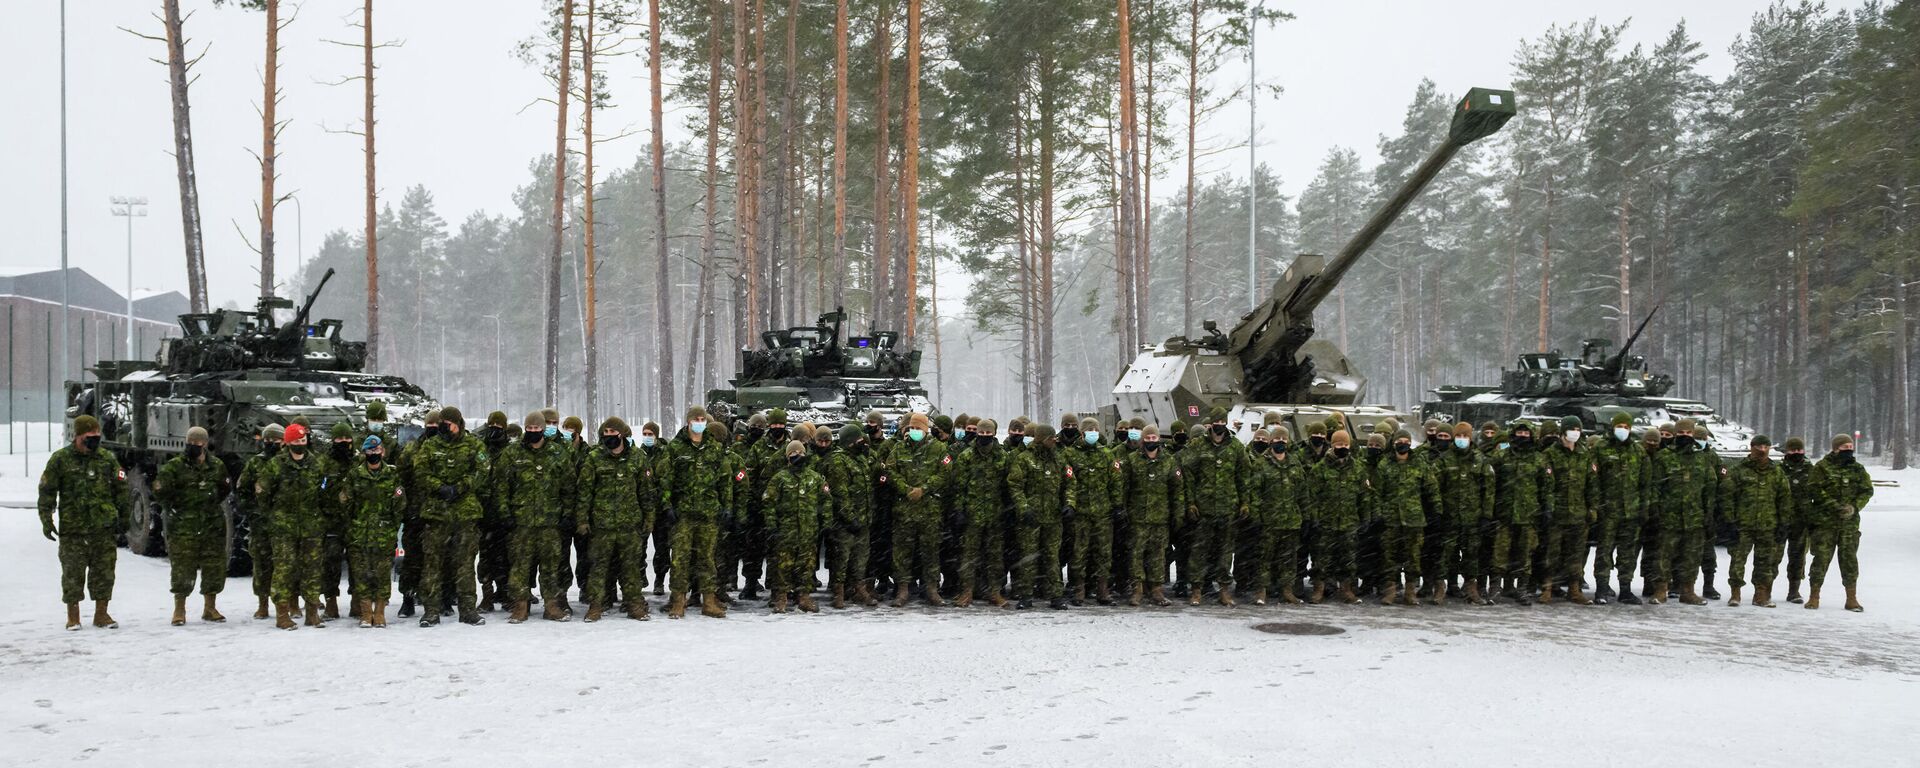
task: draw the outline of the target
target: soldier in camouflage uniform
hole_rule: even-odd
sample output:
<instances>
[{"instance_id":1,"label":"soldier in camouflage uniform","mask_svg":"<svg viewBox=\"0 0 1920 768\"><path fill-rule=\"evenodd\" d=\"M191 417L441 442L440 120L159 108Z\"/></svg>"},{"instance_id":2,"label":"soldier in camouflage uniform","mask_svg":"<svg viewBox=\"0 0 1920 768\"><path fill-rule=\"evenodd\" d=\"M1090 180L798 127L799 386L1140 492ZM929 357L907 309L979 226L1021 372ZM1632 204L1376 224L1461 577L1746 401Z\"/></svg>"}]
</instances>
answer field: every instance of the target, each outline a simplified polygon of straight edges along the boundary
<instances>
[{"instance_id":1,"label":"soldier in camouflage uniform","mask_svg":"<svg viewBox=\"0 0 1920 768\"><path fill-rule=\"evenodd\" d=\"M617 586L625 595L624 609L629 619L646 620L650 613L644 598L645 541L650 532L652 500L652 466L628 444L629 427L620 417L609 417L599 425L599 444L581 464L574 487L576 535L591 540L593 569L587 583L588 622L597 622L605 612Z\"/></svg>"},{"instance_id":2,"label":"soldier in camouflage uniform","mask_svg":"<svg viewBox=\"0 0 1920 768\"><path fill-rule=\"evenodd\" d=\"M656 513L651 536L653 551L652 562L654 575L653 586L654 596L665 596L671 564L671 541L672 521L665 516L665 507L656 501ZM666 443L660 436L661 428L656 422L648 421L643 424L637 448L650 465L655 468L656 486L659 478L658 465L665 461Z\"/></svg>"},{"instance_id":3,"label":"soldier in camouflage uniform","mask_svg":"<svg viewBox=\"0 0 1920 768\"><path fill-rule=\"evenodd\" d=\"M787 613L790 598L796 598L797 607L804 612L818 612L808 584L812 576L817 532L821 519L829 512L832 488L820 474L808 466L810 449L800 440L788 441L781 453L786 466L769 477L763 492L762 505L771 558L768 574L772 613Z\"/></svg>"},{"instance_id":4,"label":"soldier in camouflage uniform","mask_svg":"<svg viewBox=\"0 0 1920 768\"><path fill-rule=\"evenodd\" d=\"M1812 473L1813 503L1807 510L1810 545L1813 553L1809 572L1810 592L1804 607L1817 610L1822 585L1830 563L1837 550L1843 586L1846 592L1845 609L1855 612L1864 610L1857 599L1858 555L1860 512L1873 496L1872 481L1866 470L1854 457L1854 443L1850 436L1842 434L1833 437L1831 452L1820 460Z\"/></svg>"},{"instance_id":5,"label":"soldier in camouflage uniform","mask_svg":"<svg viewBox=\"0 0 1920 768\"><path fill-rule=\"evenodd\" d=\"M1632 583L1638 558L1649 489L1649 463L1645 451L1632 439L1632 415L1622 411L1612 415L1608 434L1603 435L1591 452L1596 466L1596 495L1589 500L1596 515L1596 547L1593 571L1596 589L1593 602L1606 604L1617 598L1621 603L1637 605L1642 602L1633 592ZM1617 597L1611 582L1617 568L1620 587Z\"/></svg>"},{"instance_id":6,"label":"soldier in camouflage uniform","mask_svg":"<svg viewBox=\"0 0 1920 768\"><path fill-rule=\"evenodd\" d=\"M669 618L677 619L684 616L689 588L703 594L702 615L723 619L727 612L719 600L716 578L716 551L721 520L731 516L738 472L734 469L724 426L711 423L705 409L696 405L687 411L687 428L669 445L664 462L655 466L666 516L674 519Z\"/></svg>"},{"instance_id":7,"label":"soldier in camouflage uniform","mask_svg":"<svg viewBox=\"0 0 1920 768\"><path fill-rule=\"evenodd\" d=\"M1660 495L1664 481L1662 457L1672 442L1674 424L1664 421L1655 428L1648 430L1643 437L1641 446L1647 458L1647 493L1643 519L1641 569L1643 576L1642 596L1651 604L1663 604L1667 598L1670 573L1667 556L1663 549L1668 528L1673 524L1667 518L1671 508Z\"/></svg>"},{"instance_id":8,"label":"soldier in camouflage uniform","mask_svg":"<svg viewBox=\"0 0 1920 768\"><path fill-rule=\"evenodd\" d=\"M735 520L735 530L727 537L731 544L723 550L731 553L722 567L723 592L731 587L734 564L738 565L745 582L740 594L741 599L759 599L765 560L769 552L766 534L763 496L766 483L786 465L782 450L789 440L788 415L785 410L776 408L766 412L764 429L755 426L755 421L750 419L746 443L740 454L750 478L747 497L740 500L744 514Z\"/></svg>"},{"instance_id":9,"label":"soldier in camouflage uniform","mask_svg":"<svg viewBox=\"0 0 1920 768\"><path fill-rule=\"evenodd\" d=\"M1473 425L1464 421L1453 425L1451 432L1452 445L1433 465L1440 491L1442 515L1450 522L1453 541L1444 544L1442 550L1451 560L1453 566L1439 569L1428 563L1429 582L1437 571L1443 579L1457 573L1464 581L1464 597L1472 604L1489 605L1487 580L1489 576L1487 559L1496 522L1494 518L1494 470L1484 454L1472 445ZM1437 605L1444 604L1446 591L1444 587L1431 597Z\"/></svg>"},{"instance_id":10,"label":"soldier in camouflage uniform","mask_svg":"<svg viewBox=\"0 0 1920 768\"><path fill-rule=\"evenodd\" d=\"M341 578L348 576L346 537L349 517L348 510L338 502L336 493L329 493L321 500L325 509L326 529L322 550L319 574L322 595L325 601L324 618L332 620L341 618L338 604ZM357 443L353 427L348 422L337 422L330 429L329 451L319 457L329 492L344 486L347 475L361 461L355 449ZM356 601L349 606L358 606Z\"/></svg>"},{"instance_id":11,"label":"soldier in camouflage uniform","mask_svg":"<svg viewBox=\"0 0 1920 768\"><path fill-rule=\"evenodd\" d=\"M1060 555L1062 534L1062 516L1075 505L1075 492L1068 466L1060 454L1053 427L1042 423L1027 424L1027 447L1014 453L1009 461L1007 487L1015 508L1015 536L1017 553L1014 559L1013 595L1018 609L1030 609L1035 592L1049 600L1053 609L1066 609L1068 604L1062 592Z\"/></svg>"},{"instance_id":12,"label":"soldier in camouflage uniform","mask_svg":"<svg viewBox=\"0 0 1920 768\"><path fill-rule=\"evenodd\" d=\"M1562 436L1547 447L1546 452L1554 474L1554 515L1550 526L1545 558L1549 571L1536 576L1542 583L1541 603L1550 602L1553 591L1560 582L1566 582L1567 600L1579 605L1592 605L1592 600L1585 596L1582 586L1584 569L1588 556L1589 527L1597 522L1599 487L1597 460L1583 438L1582 423L1576 416L1566 416L1561 421Z\"/></svg>"},{"instance_id":13,"label":"soldier in camouflage uniform","mask_svg":"<svg viewBox=\"0 0 1920 768\"><path fill-rule=\"evenodd\" d=\"M426 498L420 500L420 516L425 524L423 540L425 578L421 597L427 608L421 621L421 627L438 626L443 583L439 575L451 570L460 622L473 625L485 624L484 617L478 612L475 567L478 543L477 525L483 513L480 499L490 491L486 484L491 477L490 461L483 442L465 430L462 414L457 408L449 406L442 409L440 435L422 441L409 454Z\"/></svg>"},{"instance_id":14,"label":"soldier in camouflage uniform","mask_svg":"<svg viewBox=\"0 0 1920 768\"><path fill-rule=\"evenodd\" d=\"M419 517L421 503L427 494L422 473L416 471L413 459L422 443L434 439L440 431L441 409L434 409L424 414L422 434L411 444L401 450L400 455L392 460L396 467L401 471L406 492L407 509L403 524L401 548L405 554L398 578L402 604L396 615L402 619L414 616L424 574L424 550L421 539L426 525ZM428 610L438 611L437 605Z\"/></svg>"},{"instance_id":15,"label":"soldier in camouflage uniform","mask_svg":"<svg viewBox=\"0 0 1920 768\"><path fill-rule=\"evenodd\" d=\"M946 604L940 597L939 560L941 508L952 461L943 444L929 438L929 420L925 414L910 414L904 431L905 439L883 458L883 475L896 492L893 547L895 592L894 607L904 607L908 601L910 585L916 576L923 582L927 604L938 607Z\"/></svg>"},{"instance_id":16,"label":"soldier in camouflage uniform","mask_svg":"<svg viewBox=\"0 0 1920 768\"><path fill-rule=\"evenodd\" d=\"M386 460L385 441L377 434L368 434L360 444L361 462L349 472L338 498L348 513L347 549L350 563L351 592L359 603L360 628L386 628L386 606L392 591L392 561L406 509L404 480L399 470Z\"/></svg>"},{"instance_id":17,"label":"soldier in camouflage uniform","mask_svg":"<svg viewBox=\"0 0 1920 768\"><path fill-rule=\"evenodd\" d=\"M247 547L252 563L251 586L258 603L253 619L268 619L273 567L271 538L267 531L267 524L255 490L261 473L281 448L284 437L284 426L273 424L266 427L256 439L259 450L244 463L233 492L237 514L244 516L247 530Z\"/></svg>"},{"instance_id":18,"label":"soldier in camouflage uniform","mask_svg":"<svg viewBox=\"0 0 1920 768\"><path fill-rule=\"evenodd\" d=\"M79 603L89 592L95 602L94 627L115 628L119 626L106 610L113 593L117 553L116 531L127 530L131 507L125 472L113 454L100 446L102 434L98 420L88 414L74 418L72 443L54 452L46 462L38 486L38 511L45 539L58 542L63 602L67 608L66 630L80 629Z\"/></svg>"},{"instance_id":19,"label":"soldier in camouflage uniform","mask_svg":"<svg viewBox=\"0 0 1920 768\"><path fill-rule=\"evenodd\" d=\"M1120 463L1111 451L1100 443L1100 425L1096 419L1084 418L1079 421L1074 444L1065 448L1063 453L1073 474L1078 502L1073 517L1066 522L1070 556L1068 563L1068 591L1070 602L1076 606L1083 605L1090 585L1098 604L1112 605L1109 578L1113 553L1112 518L1121 505Z\"/></svg>"},{"instance_id":20,"label":"soldier in camouflage uniform","mask_svg":"<svg viewBox=\"0 0 1920 768\"><path fill-rule=\"evenodd\" d=\"M1413 456L1412 433L1401 429L1393 437L1391 453L1376 469L1374 479L1376 515L1383 521L1382 572L1382 605L1391 605L1397 600L1408 606L1420 605L1416 595L1421 572L1420 559L1428 509L1436 507L1439 501L1439 484L1431 468L1434 459L1417 459ZM1444 587L1439 587L1439 594L1444 598Z\"/></svg>"},{"instance_id":21,"label":"soldier in camouflage uniform","mask_svg":"<svg viewBox=\"0 0 1920 768\"><path fill-rule=\"evenodd\" d=\"M1753 606L1772 607L1771 590L1779 562L1775 526L1790 513L1791 492L1784 473L1770 458L1771 440L1764 435L1755 435L1750 441L1750 456L1729 470L1722 480L1718 498L1723 518L1735 522L1739 536L1730 550L1729 606L1739 606L1746 575L1747 558L1751 553L1753 564Z\"/></svg>"},{"instance_id":22,"label":"soldier in camouflage uniform","mask_svg":"<svg viewBox=\"0 0 1920 768\"><path fill-rule=\"evenodd\" d=\"M1123 515L1131 529L1130 575L1133 585L1129 605L1140 606L1144 598L1161 607L1172 604L1165 594L1164 584L1168 574L1168 546L1171 522L1184 516L1186 508L1186 482L1177 460L1163 441L1157 425L1148 424L1143 427L1138 450L1131 452L1123 463Z\"/></svg>"},{"instance_id":23,"label":"soldier in camouflage uniform","mask_svg":"<svg viewBox=\"0 0 1920 768\"><path fill-rule=\"evenodd\" d=\"M1246 518L1250 510L1249 486L1250 464L1245 447L1232 438L1227 425L1227 411L1215 406L1210 412L1208 437L1181 454L1181 468L1188 484L1188 515L1193 524L1191 569L1193 579L1189 585L1189 605L1200 605L1210 577L1219 579L1219 604L1234 606L1231 562L1234 549L1233 538L1236 521Z\"/></svg>"},{"instance_id":24,"label":"soldier in camouflage uniform","mask_svg":"<svg viewBox=\"0 0 1920 768\"><path fill-rule=\"evenodd\" d=\"M1698 560L1702 577L1701 597L1707 600L1714 600L1722 597L1716 588L1717 550L1717 533L1720 521L1718 496L1721 486L1718 480L1727 474L1727 470L1719 456L1712 448L1710 431L1705 425L1696 423L1693 429L1693 450L1688 456L1710 480L1705 489L1702 525L1702 544Z\"/></svg>"},{"instance_id":25,"label":"soldier in camouflage uniform","mask_svg":"<svg viewBox=\"0 0 1920 768\"><path fill-rule=\"evenodd\" d=\"M1256 605L1266 605L1270 585L1287 602L1299 602L1292 591L1301 515L1298 496L1300 488L1294 466L1286 460L1289 433L1286 427L1274 422L1273 427L1256 430L1250 446L1251 484L1248 490L1250 516L1237 535L1244 538L1235 561L1237 581L1251 592L1250 599Z\"/></svg>"},{"instance_id":26,"label":"soldier in camouflage uniform","mask_svg":"<svg viewBox=\"0 0 1920 768\"><path fill-rule=\"evenodd\" d=\"M1813 505L1812 478L1814 464L1808 459L1803 438L1790 436L1783 444L1784 458L1781 465L1789 483L1791 500L1788 515L1777 523L1776 530L1776 552L1784 551L1786 559L1786 572L1789 583L1788 601L1797 604L1803 602L1800 586L1805 576L1808 533L1808 514Z\"/></svg>"},{"instance_id":27,"label":"soldier in camouflage uniform","mask_svg":"<svg viewBox=\"0 0 1920 768\"><path fill-rule=\"evenodd\" d=\"M1493 558L1503 577L1502 597L1512 598L1521 606L1531 605L1532 565L1533 552L1539 546L1537 526L1550 521L1554 512L1553 471L1547 456L1533 444L1532 424L1519 420L1509 423L1508 448L1496 450L1492 460L1496 476L1495 514L1498 525L1494 534Z\"/></svg>"},{"instance_id":28,"label":"soldier in camouflage uniform","mask_svg":"<svg viewBox=\"0 0 1920 768\"><path fill-rule=\"evenodd\" d=\"M1695 579L1698 574L1699 558L1707 532L1707 522L1712 500L1710 488L1718 485L1720 472L1717 465L1710 467L1697 460L1691 419L1684 419L1676 424L1674 443L1659 453L1653 462L1661 500L1663 538L1661 547L1670 583L1680 585L1681 602L1698 606L1707 602L1695 592Z\"/></svg>"},{"instance_id":29,"label":"soldier in camouflage uniform","mask_svg":"<svg viewBox=\"0 0 1920 768\"><path fill-rule=\"evenodd\" d=\"M309 450L307 428L297 422L286 428L284 448L260 475L256 490L265 514L275 556L273 595L276 606L276 628L294 630L292 601L297 597L305 602L305 626L324 627L320 606L320 567L328 521L327 512L336 506L326 503L328 481L325 463Z\"/></svg>"},{"instance_id":30,"label":"soldier in camouflage uniform","mask_svg":"<svg viewBox=\"0 0 1920 768\"><path fill-rule=\"evenodd\" d=\"M1355 541L1356 575L1358 582L1355 593L1363 598L1381 592L1386 580L1384 569L1387 527L1382 508L1377 505L1369 505L1363 513ZM1366 435L1366 445L1358 460L1377 489L1380 466L1387 456L1387 435L1376 430Z\"/></svg>"},{"instance_id":31,"label":"soldier in camouflage uniform","mask_svg":"<svg viewBox=\"0 0 1920 768\"><path fill-rule=\"evenodd\" d=\"M1442 606L1450 591L1458 595L1458 586L1453 582L1457 571L1460 537L1455 519L1451 514L1442 489L1427 509L1420 558L1422 577L1417 597L1424 597ZM1427 465L1437 484L1444 485L1438 469L1454 454L1454 424L1436 419L1435 434L1431 441L1417 449L1415 458Z\"/></svg>"},{"instance_id":32,"label":"soldier in camouflage uniform","mask_svg":"<svg viewBox=\"0 0 1920 768\"><path fill-rule=\"evenodd\" d=\"M152 486L154 496L167 510L165 526L174 606L172 626L183 626L186 622L185 603L198 575L204 603L202 620L212 622L225 622L215 605L226 580L226 516L222 501L230 490L226 464L208 452L209 435L204 428L195 426L188 430L184 452L161 467Z\"/></svg>"},{"instance_id":33,"label":"soldier in camouflage uniform","mask_svg":"<svg viewBox=\"0 0 1920 768\"><path fill-rule=\"evenodd\" d=\"M482 496L483 515L479 527L479 558L476 571L480 584L480 611L491 612L510 601L508 586L510 562L508 544L512 528L512 519L501 512L495 495L490 492ZM478 432L492 465L497 467L498 456L513 442L506 413L497 410L490 413L484 425ZM494 484L490 479L489 488Z\"/></svg>"},{"instance_id":34,"label":"soldier in camouflage uniform","mask_svg":"<svg viewBox=\"0 0 1920 768\"><path fill-rule=\"evenodd\" d=\"M1339 600L1350 604L1359 602L1353 581L1356 576L1355 539L1361 519L1370 514L1374 494L1369 474L1359 458L1352 455L1352 436L1344 430L1337 430L1328 439L1329 448L1324 457L1310 466L1307 472L1308 517L1315 532L1312 542L1312 575L1315 589L1308 601L1317 604L1324 601L1329 585L1336 587Z\"/></svg>"},{"instance_id":35,"label":"soldier in camouflage uniform","mask_svg":"<svg viewBox=\"0 0 1920 768\"><path fill-rule=\"evenodd\" d=\"M510 524L507 598L512 603L509 624L520 624L528 619L534 583L537 579L543 602L543 619L551 621L567 621L571 615L564 598L570 584L561 580L560 561L565 558L561 527L563 520L576 518L570 511L578 478L567 450L557 438L548 436L544 415L537 411L525 415L520 439L502 451L493 464L499 508Z\"/></svg>"},{"instance_id":36,"label":"soldier in camouflage uniform","mask_svg":"<svg viewBox=\"0 0 1920 768\"><path fill-rule=\"evenodd\" d=\"M831 517L828 522L829 584L834 609L844 609L849 588L855 602L870 607L878 604L869 589L865 575L870 545L868 527L871 521L874 479L865 433L857 424L841 426L836 447L827 453L822 462L822 473L831 491Z\"/></svg>"},{"instance_id":37,"label":"soldier in camouflage uniform","mask_svg":"<svg viewBox=\"0 0 1920 768\"><path fill-rule=\"evenodd\" d=\"M972 444L961 452L954 465L953 484L958 519L954 528L959 536L958 590L955 601L956 607L969 607L977 591L996 608L1008 604L1000 592L1005 573L1003 554L1008 504L1006 480L1008 465L1012 453L997 440L998 425L993 419L981 419L974 426Z\"/></svg>"}]
</instances>

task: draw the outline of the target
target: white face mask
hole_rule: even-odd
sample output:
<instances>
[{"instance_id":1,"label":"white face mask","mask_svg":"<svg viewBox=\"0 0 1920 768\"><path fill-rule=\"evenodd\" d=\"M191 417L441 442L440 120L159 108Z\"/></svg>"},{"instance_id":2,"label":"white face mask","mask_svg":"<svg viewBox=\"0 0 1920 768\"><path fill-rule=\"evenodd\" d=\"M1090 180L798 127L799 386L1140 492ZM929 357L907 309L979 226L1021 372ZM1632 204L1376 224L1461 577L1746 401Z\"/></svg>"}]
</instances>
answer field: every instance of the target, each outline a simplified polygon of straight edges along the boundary
<instances>
[{"instance_id":1,"label":"white face mask","mask_svg":"<svg viewBox=\"0 0 1920 768\"><path fill-rule=\"evenodd\" d=\"M1626 442L1630 436L1630 429L1623 427L1615 427L1613 430L1613 435L1617 441Z\"/></svg>"},{"instance_id":2,"label":"white face mask","mask_svg":"<svg viewBox=\"0 0 1920 768\"><path fill-rule=\"evenodd\" d=\"M383 429L386 423L382 421L368 421L366 425L369 431L379 431Z\"/></svg>"},{"instance_id":3,"label":"white face mask","mask_svg":"<svg viewBox=\"0 0 1920 768\"><path fill-rule=\"evenodd\" d=\"M1566 439L1569 444L1576 444L1580 442L1582 435L1581 430L1573 429L1575 430L1567 430L1565 434Z\"/></svg>"},{"instance_id":4,"label":"white face mask","mask_svg":"<svg viewBox=\"0 0 1920 768\"><path fill-rule=\"evenodd\" d=\"M1468 448L1470 443L1469 438L1463 437L1455 437L1453 440L1454 446L1458 449L1464 449Z\"/></svg>"}]
</instances>

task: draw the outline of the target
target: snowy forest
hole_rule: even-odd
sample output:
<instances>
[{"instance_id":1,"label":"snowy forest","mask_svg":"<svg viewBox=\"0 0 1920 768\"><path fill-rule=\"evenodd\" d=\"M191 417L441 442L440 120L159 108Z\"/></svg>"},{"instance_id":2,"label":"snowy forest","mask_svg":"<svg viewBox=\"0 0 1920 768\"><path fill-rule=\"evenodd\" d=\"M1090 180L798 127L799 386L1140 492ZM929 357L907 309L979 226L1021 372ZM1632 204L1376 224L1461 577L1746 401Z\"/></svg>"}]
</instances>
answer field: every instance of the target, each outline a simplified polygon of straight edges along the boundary
<instances>
[{"instance_id":1,"label":"snowy forest","mask_svg":"<svg viewBox=\"0 0 1920 768\"><path fill-rule=\"evenodd\" d=\"M1315 323L1370 376L1368 400L1409 408L1437 384L1489 384L1522 352L1577 349L1585 337L1620 339L1658 308L1637 350L1692 395L1767 433L1816 435L1858 429L1871 453L1913 441L1916 370L1910 297L1920 264L1920 2L1848 7L1781 1L1757 14L1731 49L1732 75L1716 79L1699 71L1706 53L1680 24L1654 45L1624 45L1625 20L1602 18L1544 29L1511 51L1511 83L1435 83L1408 72L1402 129L1372 141L1382 161L1371 168L1353 148L1331 150L1308 181L1239 171L1198 174L1196 158L1236 150L1195 132L1205 116L1247 92L1213 75L1248 52L1249 6L1242 0L836 0L552 0L548 28L532 31L515 55L548 76L554 142L529 156L512 211L439 211L432 189L376 179L376 36L365 35L367 222L333 232L289 286L310 291L326 268L340 271L315 309L373 342L374 363L474 412L552 402L588 416L673 417L730 377L739 347L843 304L856 330L898 329L924 352L923 378L943 411L1045 414L1098 407L1141 345L1199 331L1203 319L1230 327L1246 309L1250 199L1259 282L1269 286L1297 253L1332 254L1439 141L1454 100L1468 85L1511 86L1521 111L1503 133L1467 148L1345 279ZM592 123L596 106L645 99L653 106L649 134L610 151ZM262 209L273 211L274 99L266 99ZM273 216L259 217L264 292L272 289ZM650 94L613 89L607 73L652 73ZM276 34L278 0L247 0ZM661 125L681 120L693 141L667 143ZM1267 8L1258 25L1302 23Z\"/></svg>"}]
</instances>

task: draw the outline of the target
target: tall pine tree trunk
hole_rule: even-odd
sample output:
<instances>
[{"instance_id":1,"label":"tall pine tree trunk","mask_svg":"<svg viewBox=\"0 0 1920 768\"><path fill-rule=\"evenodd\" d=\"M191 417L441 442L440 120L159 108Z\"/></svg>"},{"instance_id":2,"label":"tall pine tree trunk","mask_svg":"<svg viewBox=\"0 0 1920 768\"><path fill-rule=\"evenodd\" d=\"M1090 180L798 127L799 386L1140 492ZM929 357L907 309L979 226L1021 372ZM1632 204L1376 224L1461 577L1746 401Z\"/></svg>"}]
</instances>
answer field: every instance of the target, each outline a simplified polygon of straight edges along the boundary
<instances>
[{"instance_id":1,"label":"tall pine tree trunk","mask_svg":"<svg viewBox=\"0 0 1920 768\"><path fill-rule=\"evenodd\" d=\"M905 254L905 280L900 292L900 306L897 313L907 341L911 342L915 333L919 245L918 230L918 179L920 120L921 12L923 0L907 0L906 101L904 119L902 189L902 219Z\"/></svg>"},{"instance_id":2,"label":"tall pine tree trunk","mask_svg":"<svg viewBox=\"0 0 1920 768\"><path fill-rule=\"evenodd\" d=\"M595 102L594 69L597 21L596 0L586 0L586 22L582 30L583 83L581 105L583 112L583 155L584 297L582 302L584 345L586 412L589 424L598 421L599 361L597 341L597 261L595 215L595 183L593 118Z\"/></svg>"},{"instance_id":3,"label":"tall pine tree trunk","mask_svg":"<svg viewBox=\"0 0 1920 768\"><path fill-rule=\"evenodd\" d=\"M874 186L872 194L873 216L873 263L870 281L872 323L878 326L889 319L888 284L891 270L888 231L888 216L891 206L891 196L887 166L889 143L888 132L890 117L889 97L891 0L880 0L875 35L875 52L878 69L878 80L874 123L876 132L874 174Z\"/></svg>"},{"instance_id":4,"label":"tall pine tree trunk","mask_svg":"<svg viewBox=\"0 0 1920 768\"><path fill-rule=\"evenodd\" d=\"M559 394L559 333L561 321L561 288L564 239L566 180L566 147L573 27L573 0L561 0L562 24L560 31L561 51L557 67L557 97L556 148L553 156L554 166L553 193L550 221L551 236L548 262L547 303L545 322L546 361L544 399L548 405L557 406Z\"/></svg>"},{"instance_id":5,"label":"tall pine tree trunk","mask_svg":"<svg viewBox=\"0 0 1920 768\"><path fill-rule=\"evenodd\" d=\"M836 51L835 113L833 162L834 212L834 240L833 273L835 277L833 291L833 306L844 307L847 276L846 243L846 178L847 168L846 151L849 114L848 35L849 12L847 0L837 0L835 29Z\"/></svg>"},{"instance_id":6,"label":"tall pine tree trunk","mask_svg":"<svg viewBox=\"0 0 1920 768\"><path fill-rule=\"evenodd\" d=\"M658 380L654 412L664 420L674 411L674 340L670 294L671 282L667 228L663 117L663 99L660 10L660 0L648 0L648 17L650 89L650 118L652 161L652 187L653 207L656 223L655 241L657 266L656 275L656 299L657 337L661 349L657 358ZM711 196L709 202L709 224L704 234L703 259L711 249ZM695 397L690 390L687 397Z\"/></svg>"},{"instance_id":7,"label":"tall pine tree trunk","mask_svg":"<svg viewBox=\"0 0 1920 768\"><path fill-rule=\"evenodd\" d=\"M1198 51L1201 8L1199 0L1190 0L1190 18L1188 58L1188 115L1186 156L1187 166L1184 214L1183 260L1182 273L1182 310L1181 333L1185 335L1193 332L1192 316L1193 304L1193 275L1194 259L1193 246L1196 170L1196 150L1198 87ZM1342 349L1346 348L1343 340Z\"/></svg>"},{"instance_id":8,"label":"tall pine tree trunk","mask_svg":"<svg viewBox=\"0 0 1920 768\"><path fill-rule=\"evenodd\" d=\"M192 63L186 59L183 23L179 0L164 0L163 19L172 111L174 145L191 313L208 312L208 306L203 237L190 118L188 70ZM373 348L374 337L369 335L369 349ZM371 77L369 72L369 94Z\"/></svg>"},{"instance_id":9,"label":"tall pine tree trunk","mask_svg":"<svg viewBox=\"0 0 1920 768\"><path fill-rule=\"evenodd\" d=\"M373 0L365 0L363 15L363 127L365 194L364 206L366 261L366 369L377 372L381 337L379 315L379 294L375 126L374 107L375 103L374 72Z\"/></svg>"},{"instance_id":10,"label":"tall pine tree trunk","mask_svg":"<svg viewBox=\"0 0 1920 768\"><path fill-rule=\"evenodd\" d=\"M276 117L280 95L277 83L278 35L281 28L279 17L279 0L262 0L266 16L265 57L263 66L262 149L259 158L261 174L261 198L259 214L260 295L264 297L275 295L274 215L278 200L276 196L277 166L276 143L280 127Z\"/></svg>"}]
</instances>

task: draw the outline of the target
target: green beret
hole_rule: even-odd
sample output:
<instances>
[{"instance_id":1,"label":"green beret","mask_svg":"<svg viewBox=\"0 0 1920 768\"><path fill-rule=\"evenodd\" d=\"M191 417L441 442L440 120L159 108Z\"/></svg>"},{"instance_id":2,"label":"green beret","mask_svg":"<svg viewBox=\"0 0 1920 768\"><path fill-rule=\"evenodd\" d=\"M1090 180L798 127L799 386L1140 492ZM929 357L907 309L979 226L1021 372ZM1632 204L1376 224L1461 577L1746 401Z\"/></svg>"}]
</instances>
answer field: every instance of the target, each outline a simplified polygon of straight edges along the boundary
<instances>
[{"instance_id":1,"label":"green beret","mask_svg":"<svg viewBox=\"0 0 1920 768\"><path fill-rule=\"evenodd\" d=\"M351 439L354 435L354 431L350 424L346 422L336 422L331 428L329 433L331 438L336 440L341 439Z\"/></svg>"},{"instance_id":2,"label":"green beret","mask_svg":"<svg viewBox=\"0 0 1920 768\"><path fill-rule=\"evenodd\" d=\"M1624 411L1616 411L1611 418L1611 424L1614 426L1631 426L1634 421L1632 415Z\"/></svg>"},{"instance_id":3,"label":"green beret","mask_svg":"<svg viewBox=\"0 0 1920 768\"><path fill-rule=\"evenodd\" d=\"M365 417L369 420L383 420L387 417L385 401L378 400L368 401L365 407Z\"/></svg>"}]
</instances>

